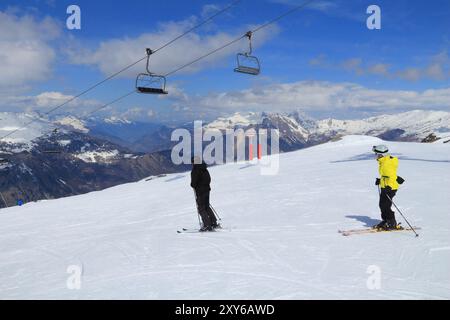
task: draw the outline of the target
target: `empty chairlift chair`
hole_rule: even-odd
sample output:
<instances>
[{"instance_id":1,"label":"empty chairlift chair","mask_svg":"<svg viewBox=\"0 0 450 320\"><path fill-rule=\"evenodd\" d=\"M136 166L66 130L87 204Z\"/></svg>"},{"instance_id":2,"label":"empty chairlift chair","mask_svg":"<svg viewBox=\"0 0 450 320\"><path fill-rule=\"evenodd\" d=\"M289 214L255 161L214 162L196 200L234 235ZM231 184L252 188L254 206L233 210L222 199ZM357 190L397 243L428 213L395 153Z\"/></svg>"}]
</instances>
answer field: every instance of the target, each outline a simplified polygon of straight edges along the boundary
<instances>
[{"instance_id":1,"label":"empty chairlift chair","mask_svg":"<svg viewBox=\"0 0 450 320\"><path fill-rule=\"evenodd\" d=\"M245 36L248 38L249 42L249 50L248 52L240 53L237 54L237 67L233 70L236 72L252 75L258 75L260 72L260 64L258 58L254 56L252 56L252 45L251 41L252 33L250 30L249 32L247 32Z\"/></svg>"},{"instance_id":2,"label":"empty chairlift chair","mask_svg":"<svg viewBox=\"0 0 450 320\"><path fill-rule=\"evenodd\" d=\"M154 52L148 48L146 49L147 55L147 63L146 67L147 73L141 73L137 75L136 82L136 89L139 93L150 94L168 94L165 88L166 86L166 79L164 76L155 74L149 71L149 63L150 55Z\"/></svg>"}]
</instances>

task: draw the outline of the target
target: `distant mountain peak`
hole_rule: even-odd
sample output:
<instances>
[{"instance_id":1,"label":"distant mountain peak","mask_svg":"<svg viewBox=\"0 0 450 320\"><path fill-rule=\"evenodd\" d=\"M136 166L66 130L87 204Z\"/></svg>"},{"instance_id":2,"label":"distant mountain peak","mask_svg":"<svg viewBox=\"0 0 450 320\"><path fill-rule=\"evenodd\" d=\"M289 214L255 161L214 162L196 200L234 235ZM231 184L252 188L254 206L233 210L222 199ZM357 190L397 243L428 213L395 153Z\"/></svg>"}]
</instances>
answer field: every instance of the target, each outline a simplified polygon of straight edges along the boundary
<instances>
[{"instance_id":1,"label":"distant mountain peak","mask_svg":"<svg viewBox=\"0 0 450 320\"><path fill-rule=\"evenodd\" d=\"M344 120L331 118L316 120L299 110L287 114L266 112L235 113L227 117L220 117L206 125L204 129L217 129L222 130L240 128L247 128L261 126L267 128L278 128L285 138L302 142L315 143L311 139L318 141L323 141L336 135L366 135L377 136L389 140L425 141L430 134L434 134L437 139L450 136L450 113L445 111L417 110L394 114L386 114L355 120Z\"/></svg>"},{"instance_id":2,"label":"distant mountain peak","mask_svg":"<svg viewBox=\"0 0 450 320\"><path fill-rule=\"evenodd\" d=\"M55 123L64 126L70 127L76 130L80 131L84 133L88 133L90 131L87 127L84 121L77 118L73 116L68 116L55 120Z\"/></svg>"},{"instance_id":3,"label":"distant mountain peak","mask_svg":"<svg viewBox=\"0 0 450 320\"><path fill-rule=\"evenodd\" d=\"M102 120L105 121L103 122L110 124L130 124L133 122L125 118L121 118L116 116L111 116Z\"/></svg>"},{"instance_id":4,"label":"distant mountain peak","mask_svg":"<svg viewBox=\"0 0 450 320\"><path fill-rule=\"evenodd\" d=\"M232 115L228 117L220 117L206 125L204 129L216 129L220 130L233 129L237 127L246 127L252 125L258 124L262 122L262 113L251 112L243 113L237 112Z\"/></svg>"}]
</instances>

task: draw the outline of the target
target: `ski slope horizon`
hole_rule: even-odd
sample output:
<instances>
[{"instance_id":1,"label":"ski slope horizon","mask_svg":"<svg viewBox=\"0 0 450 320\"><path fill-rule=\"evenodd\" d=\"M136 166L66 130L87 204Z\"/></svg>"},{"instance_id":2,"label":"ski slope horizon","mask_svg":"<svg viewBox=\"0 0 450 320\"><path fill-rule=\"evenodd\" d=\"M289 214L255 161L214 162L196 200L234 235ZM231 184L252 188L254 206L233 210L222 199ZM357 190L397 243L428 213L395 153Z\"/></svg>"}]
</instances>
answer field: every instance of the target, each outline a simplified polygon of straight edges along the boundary
<instances>
[{"instance_id":1,"label":"ski slope horizon","mask_svg":"<svg viewBox=\"0 0 450 320\"><path fill-rule=\"evenodd\" d=\"M280 172L273 176L262 176L258 165L236 163L210 167L212 181L211 202L222 218L223 230L211 233L176 234L177 229L199 227L189 172L163 176L76 196L27 204L21 207L6 208L0 211L0 299L450 299L450 221L449 217L450 199L450 152L449 145L441 143L383 142L378 138L363 136L347 136L340 140L280 155ZM417 239L412 232L381 233L343 237L337 230L369 227L379 221L378 194L374 181L378 174L378 165L371 151L372 145L386 143L392 154L400 159L398 174L407 180L393 199L411 223L422 228ZM81 286L80 290L69 290L67 284L70 265L82 268ZM379 270L380 288L372 290L368 284L373 268ZM397 221L406 224L396 212Z\"/></svg>"}]
</instances>

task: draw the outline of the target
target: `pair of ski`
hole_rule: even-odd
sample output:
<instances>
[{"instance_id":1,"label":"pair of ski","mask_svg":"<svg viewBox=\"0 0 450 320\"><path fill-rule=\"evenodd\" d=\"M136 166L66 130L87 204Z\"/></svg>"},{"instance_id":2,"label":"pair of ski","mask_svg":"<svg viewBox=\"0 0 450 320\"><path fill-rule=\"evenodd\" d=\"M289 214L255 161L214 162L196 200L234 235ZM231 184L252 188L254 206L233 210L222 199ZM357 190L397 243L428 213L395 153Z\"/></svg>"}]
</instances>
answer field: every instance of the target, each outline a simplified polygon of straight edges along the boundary
<instances>
[{"instance_id":1,"label":"pair of ski","mask_svg":"<svg viewBox=\"0 0 450 320\"><path fill-rule=\"evenodd\" d=\"M199 229L195 229L191 228L192 229L186 228L182 228L181 230L177 230L177 233L202 233L217 232L223 230L222 227L220 227L215 229L214 229L210 231L200 231Z\"/></svg>"},{"instance_id":2,"label":"pair of ski","mask_svg":"<svg viewBox=\"0 0 450 320\"><path fill-rule=\"evenodd\" d=\"M198 229L195 229L191 228L193 229L185 228L180 229L182 230L177 230L177 233L204 233L202 232Z\"/></svg>"},{"instance_id":3,"label":"pair of ski","mask_svg":"<svg viewBox=\"0 0 450 320\"><path fill-rule=\"evenodd\" d=\"M413 231L413 229L408 227L406 228L387 230L370 228L358 229L342 230L338 230L338 232L342 234L344 236L356 235L361 234L380 233L387 232L396 232L409 231ZM211 231L205 231L203 232L198 229L194 229L182 228L181 230L177 230L177 233L198 233L217 232L223 230L222 228L215 229ZM419 227L414 227L414 230L421 230L421 228Z\"/></svg>"},{"instance_id":4,"label":"pair of ski","mask_svg":"<svg viewBox=\"0 0 450 320\"><path fill-rule=\"evenodd\" d=\"M338 232L342 234L344 236L356 235L361 234L380 233L387 232L398 232L409 231L413 231L413 229L408 227L406 228L397 229L389 230L378 229L370 228L361 229L343 230L338 230ZM414 230L419 230L422 228L418 227L414 227Z\"/></svg>"}]
</instances>

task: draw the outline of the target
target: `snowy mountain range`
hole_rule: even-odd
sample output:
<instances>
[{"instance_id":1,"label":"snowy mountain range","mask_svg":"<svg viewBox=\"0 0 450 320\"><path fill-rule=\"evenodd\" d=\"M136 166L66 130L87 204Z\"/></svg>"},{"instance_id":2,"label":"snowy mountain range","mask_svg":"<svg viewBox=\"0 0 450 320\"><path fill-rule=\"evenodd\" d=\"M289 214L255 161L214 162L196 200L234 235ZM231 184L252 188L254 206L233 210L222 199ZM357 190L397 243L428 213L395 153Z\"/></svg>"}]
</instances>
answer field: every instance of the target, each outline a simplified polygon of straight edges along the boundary
<instances>
[{"instance_id":1,"label":"snowy mountain range","mask_svg":"<svg viewBox=\"0 0 450 320\"><path fill-rule=\"evenodd\" d=\"M136 181L150 175L156 175L186 170L186 166L175 166L170 159L170 149L176 143L170 140L173 128L157 123L141 123L119 118L95 119L81 120L72 116L62 116L48 119L35 114L0 113L0 136L11 134L0 142L0 171L2 175L0 189L6 200L7 205L14 205L18 199L29 201L67 196L101 189L122 183ZM440 142L445 143L450 141L450 112L413 111L400 114L386 115L359 120L339 120L335 119L315 120L296 111L290 114L264 113L237 113L229 117L222 117L204 125L204 129L222 130L241 128L245 129L276 128L280 133L279 147L281 152L293 151L323 143L347 135L354 134L375 136L392 141ZM193 130L193 124L185 124L184 129ZM5 206L5 201L0 201L0 206Z\"/></svg>"},{"instance_id":2,"label":"snowy mountain range","mask_svg":"<svg viewBox=\"0 0 450 320\"><path fill-rule=\"evenodd\" d=\"M417 110L398 114L384 115L357 120L351 120L329 119L315 120L300 112L293 112L289 114L284 114L264 112L260 113L251 112L245 113L236 113L228 117L221 117L204 125L205 129L215 129L222 130L240 128L276 128L280 130L281 138L286 140L286 144L298 148L323 142L342 135L357 134L374 136L393 141L413 141L420 142L426 139L436 140L450 138L450 113L441 111L427 111ZM27 149L32 148L34 140L49 133L55 128L61 128L67 131L75 131L112 142L135 152L143 152L148 153L170 149L173 144L170 140L171 132L176 128L167 126L161 123L143 123L117 117L101 118L90 118L86 120L81 120L73 116L62 116L51 119L43 118L35 114L7 113L0 113L0 136L4 136L14 130L20 129L12 135L2 140L3 146L16 147L16 151L20 151L20 147ZM192 124L185 124L180 127L192 130ZM25 129L21 129L28 122L32 122Z\"/></svg>"},{"instance_id":3,"label":"snowy mountain range","mask_svg":"<svg viewBox=\"0 0 450 320\"><path fill-rule=\"evenodd\" d=\"M285 115L273 113L255 113L251 112L246 114L237 113L229 117L220 118L208 124L206 128L222 130L237 128L263 127L278 128L282 137L308 144L314 144L340 136L357 134L381 137L386 140L395 141L410 141L421 142L434 136L434 140L450 138L450 113L441 111L425 111L418 110L398 114L377 116L359 120L342 120L332 119L314 120L303 114L296 112Z\"/></svg>"},{"instance_id":4,"label":"snowy mountain range","mask_svg":"<svg viewBox=\"0 0 450 320\"><path fill-rule=\"evenodd\" d=\"M339 140L280 155L280 169L277 175L265 176L260 174L260 164L236 163L211 167L212 187L211 202L221 217L223 229L213 233L176 233L181 227L198 228L197 215L188 172L150 178L78 196L26 204L21 207L2 209L0 213L0 299L294 299L450 299L450 261L449 176L450 148L442 143L420 143L388 142L365 136L347 136ZM366 228L379 222L378 192L373 182L379 172L370 147L382 143L387 144L400 161L399 174L406 179L394 200L412 225L421 227L418 238L411 232L394 232L343 237L337 230ZM70 286L75 274L80 275L78 290ZM406 222L397 214L397 222Z\"/></svg>"},{"instance_id":5,"label":"snowy mountain range","mask_svg":"<svg viewBox=\"0 0 450 320\"><path fill-rule=\"evenodd\" d=\"M19 201L28 202L56 198L99 190L119 184L139 180L150 175L157 175L186 169L182 166L174 166L170 159L170 151L164 151L147 154L138 152L134 152L120 145L93 135L85 122L73 117L65 117L52 121L28 114L0 114L0 134L4 135L12 133L0 143L0 190L2 197L0 207L13 206Z\"/></svg>"}]
</instances>

